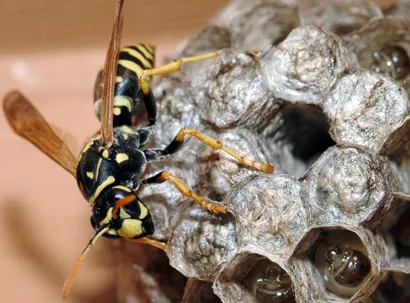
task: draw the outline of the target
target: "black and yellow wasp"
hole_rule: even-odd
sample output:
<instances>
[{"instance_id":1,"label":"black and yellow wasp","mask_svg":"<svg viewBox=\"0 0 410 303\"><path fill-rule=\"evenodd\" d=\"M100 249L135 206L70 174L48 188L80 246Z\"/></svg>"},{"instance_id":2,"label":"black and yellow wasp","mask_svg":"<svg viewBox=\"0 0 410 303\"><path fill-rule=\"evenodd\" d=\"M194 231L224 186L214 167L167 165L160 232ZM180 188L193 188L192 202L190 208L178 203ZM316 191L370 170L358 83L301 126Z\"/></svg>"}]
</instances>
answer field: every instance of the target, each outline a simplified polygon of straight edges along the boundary
<instances>
[{"instance_id":1,"label":"black and yellow wasp","mask_svg":"<svg viewBox=\"0 0 410 303\"><path fill-rule=\"evenodd\" d=\"M79 267L90 249L101 236L113 238L124 238L152 245L165 250L166 245L148 237L154 233L154 227L149 210L139 198L137 194L140 185L171 181L182 194L193 199L202 207L212 212L225 213L228 209L224 206L209 202L194 193L180 180L166 170L142 180L142 176L150 162L159 160L179 150L183 143L186 135L190 135L215 149L222 149L242 163L269 173L273 173L273 166L252 161L223 146L221 142L192 129L184 128L180 130L174 140L165 148L143 148L149 141L156 118L156 105L149 81L151 76L162 75L181 70L182 63L194 62L218 56L221 51L175 60L159 68L154 68L154 46L139 44L119 49L122 26L122 12L124 0L117 0L117 6L113 28L104 66L98 75L94 91L94 105L96 113L101 121L101 131L86 143L77 159L63 142L52 130L47 122L32 104L20 92L12 91L5 97L3 107L9 123L16 133L28 140L76 178L80 189L92 208L91 223L96 232L78 259L67 279L63 289L62 297L66 298ZM144 107L148 121L146 127L137 128L134 119Z\"/></svg>"}]
</instances>

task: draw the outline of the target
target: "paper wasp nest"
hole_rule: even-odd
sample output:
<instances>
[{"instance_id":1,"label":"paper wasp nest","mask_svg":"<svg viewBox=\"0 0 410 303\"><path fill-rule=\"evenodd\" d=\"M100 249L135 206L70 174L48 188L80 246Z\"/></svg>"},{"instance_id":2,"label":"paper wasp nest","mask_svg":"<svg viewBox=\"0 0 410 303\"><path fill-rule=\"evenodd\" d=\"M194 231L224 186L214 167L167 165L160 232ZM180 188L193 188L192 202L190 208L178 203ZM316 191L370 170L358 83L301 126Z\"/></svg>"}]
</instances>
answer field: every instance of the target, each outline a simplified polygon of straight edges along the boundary
<instances>
[{"instance_id":1,"label":"paper wasp nest","mask_svg":"<svg viewBox=\"0 0 410 303\"><path fill-rule=\"evenodd\" d=\"M144 189L142 196L153 214L156 227L155 237L168 243L167 256L173 269L167 266L165 254L160 253L154 259L150 248L141 248L150 260L133 270L122 270L123 281L133 275L139 277L139 282L118 293L123 302L180 302L212 302L408 302L410 297L410 195L410 156L408 149L410 131L408 94L410 90L410 20L392 16L383 17L383 11L369 0L320 1L302 9L297 7L294 1L254 1L234 0L202 30L181 45L175 57L183 57L226 48L219 58L183 66L187 76L176 74L159 79L155 87L159 110L155 145L161 147L169 143L181 127L194 128L213 136L250 159L275 164L276 170L272 176L241 165L222 152L214 151L193 139L189 140L183 150L151 171L166 169L180 177L198 194L228 206L230 211L227 215L211 214L181 196L171 184L153 185ZM393 4L383 7L391 13L404 13ZM132 301L132 296L139 296L138 300ZM185 279L189 278L184 291Z\"/></svg>"}]
</instances>

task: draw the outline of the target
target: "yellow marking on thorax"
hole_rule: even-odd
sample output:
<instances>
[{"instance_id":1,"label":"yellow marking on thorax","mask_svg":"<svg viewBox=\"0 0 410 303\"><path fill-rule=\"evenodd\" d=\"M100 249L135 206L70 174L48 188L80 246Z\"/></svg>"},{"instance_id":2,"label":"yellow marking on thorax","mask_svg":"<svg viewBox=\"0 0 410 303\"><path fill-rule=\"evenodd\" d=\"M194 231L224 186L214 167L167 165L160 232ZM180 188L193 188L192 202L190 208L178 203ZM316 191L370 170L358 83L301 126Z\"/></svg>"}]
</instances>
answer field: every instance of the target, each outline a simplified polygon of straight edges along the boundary
<instances>
[{"instance_id":1,"label":"yellow marking on thorax","mask_svg":"<svg viewBox=\"0 0 410 303\"><path fill-rule=\"evenodd\" d=\"M123 77L120 76L116 76L115 83L119 83L123 81Z\"/></svg>"},{"instance_id":2,"label":"yellow marking on thorax","mask_svg":"<svg viewBox=\"0 0 410 303\"><path fill-rule=\"evenodd\" d=\"M101 221L99 223L100 226L102 226L109 223L111 221L112 217L112 213L113 207L110 207L107 212L107 214L105 218Z\"/></svg>"},{"instance_id":3,"label":"yellow marking on thorax","mask_svg":"<svg viewBox=\"0 0 410 303\"><path fill-rule=\"evenodd\" d=\"M91 179L95 178L94 177L94 173L92 172L86 172L87 177Z\"/></svg>"},{"instance_id":4,"label":"yellow marking on thorax","mask_svg":"<svg viewBox=\"0 0 410 303\"><path fill-rule=\"evenodd\" d=\"M101 165L103 159L100 157L97 163L96 174L96 175L95 179L98 180L99 173Z\"/></svg>"},{"instance_id":5,"label":"yellow marking on thorax","mask_svg":"<svg viewBox=\"0 0 410 303\"><path fill-rule=\"evenodd\" d=\"M147 69L148 69L152 68L152 64L139 52L133 49L129 48L124 48L120 51L126 52L137 59L142 63L144 68Z\"/></svg>"},{"instance_id":6,"label":"yellow marking on thorax","mask_svg":"<svg viewBox=\"0 0 410 303\"><path fill-rule=\"evenodd\" d=\"M129 112L131 112L132 108L132 104L130 99L127 97L120 96L116 96L114 99L114 106L124 106L128 108Z\"/></svg>"},{"instance_id":7,"label":"yellow marking on thorax","mask_svg":"<svg viewBox=\"0 0 410 303\"><path fill-rule=\"evenodd\" d=\"M138 201L140 209L140 214L139 219L143 219L147 216L148 212L148 209L139 201Z\"/></svg>"},{"instance_id":8,"label":"yellow marking on thorax","mask_svg":"<svg viewBox=\"0 0 410 303\"><path fill-rule=\"evenodd\" d=\"M123 125L125 126L121 126L121 128L124 132L129 133L133 133L132 129L127 126Z\"/></svg>"},{"instance_id":9,"label":"yellow marking on thorax","mask_svg":"<svg viewBox=\"0 0 410 303\"><path fill-rule=\"evenodd\" d=\"M112 176L108 176L106 180L99 185L94 193L89 200L90 204L91 203L95 202L96 199L102 191L104 189L111 184L112 184L115 182L115 178Z\"/></svg>"},{"instance_id":10,"label":"yellow marking on thorax","mask_svg":"<svg viewBox=\"0 0 410 303\"><path fill-rule=\"evenodd\" d=\"M133 238L141 234L142 232L142 221L141 221L137 219L126 219L128 220L124 220L122 225L121 228L117 230L117 234L122 237L127 238Z\"/></svg>"},{"instance_id":11,"label":"yellow marking on thorax","mask_svg":"<svg viewBox=\"0 0 410 303\"><path fill-rule=\"evenodd\" d=\"M114 107L113 112L114 115L117 116L121 115L121 109L117 107Z\"/></svg>"},{"instance_id":12,"label":"yellow marking on thorax","mask_svg":"<svg viewBox=\"0 0 410 303\"><path fill-rule=\"evenodd\" d=\"M116 185L118 186L114 186L113 188L120 189L125 190L123 191L131 192L131 189L127 187L120 185Z\"/></svg>"},{"instance_id":13,"label":"yellow marking on thorax","mask_svg":"<svg viewBox=\"0 0 410 303\"><path fill-rule=\"evenodd\" d=\"M102 153L102 155L104 158L108 158L109 154L109 153L107 149L105 149Z\"/></svg>"},{"instance_id":14,"label":"yellow marking on thorax","mask_svg":"<svg viewBox=\"0 0 410 303\"><path fill-rule=\"evenodd\" d=\"M142 53L143 53L146 58L150 60L153 60L153 57L152 52L151 52L146 48L143 46L139 44L136 44L135 47Z\"/></svg>"},{"instance_id":15,"label":"yellow marking on thorax","mask_svg":"<svg viewBox=\"0 0 410 303\"><path fill-rule=\"evenodd\" d=\"M117 163L120 163L129 159L128 155L124 153L120 153L116 155L116 159L115 159Z\"/></svg>"},{"instance_id":16,"label":"yellow marking on thorax","mask_svg":"<svg viewBox=\"0 0 410 303\"><path fill-rule=\"evenodd\" d=\"M128 134L124 134L124 132L122 135L125 140L128 140Z\"/></svg>"},{"instance_id":17,"label":"yellow marking on thorax","mask_svg":"<svg viewBox=\"0 0 410 303\"><path fill-rule=\"evenodd\" d=\"M131 217L121 206L119 213L119 217L122 218L131 218Z\"/></svg>"},{"instance_id":18,"label":"yellow marking on thorax","mask_svg":"<svg viewBox=\"0 0 410 303\"><path fill-rule=\"evenodd\" d=\"M126 68L130 70L135 72L138 76L142 74L143 73L143 69L136 63L128 60L120 60L119 59L118 64L121 65Z\"/></svg>"},{"instance_id":19,"label":"yellow marking on thorax","mask_svg":"<svg viewBox=\"0 0 410 303\"><path fill-rule=\"evenodd\" d=\"M94 144L94 140L92 138L84 147L81 151L79 155L78 160L79 162L81 159L83 154L87 152L90 147Z\"/></svg>"}]
</instances>

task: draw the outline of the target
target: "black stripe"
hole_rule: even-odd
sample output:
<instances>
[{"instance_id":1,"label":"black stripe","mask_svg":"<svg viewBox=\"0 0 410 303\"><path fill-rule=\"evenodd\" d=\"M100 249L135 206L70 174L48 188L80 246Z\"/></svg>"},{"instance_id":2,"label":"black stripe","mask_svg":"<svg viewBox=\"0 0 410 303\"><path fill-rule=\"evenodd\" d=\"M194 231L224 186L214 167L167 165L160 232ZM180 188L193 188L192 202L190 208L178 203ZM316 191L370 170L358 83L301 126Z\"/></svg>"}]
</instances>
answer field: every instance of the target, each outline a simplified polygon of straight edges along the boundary
<instances>
[{"instance_id":1,"label":"black stripe","mask_svg":"<svg viewBox=\"0 0 410 303\"><path fill-rule=\"evenodd\" d=\"M118 64L117 71L117 76L119 76L123 78L123 79L130 78L138 78L138 76L134 71L127 68L122 65Z\"/></svg>"},{"instance_id":2,"label":"black stripe","mask_svg":"<svg viewBox=\"0 0 410 303\"><path fill-rule=\"evenodd\" d=\"M154 60L155 56L155 55L147 49L145 47L143 44L137 44L142 47L146 50L146 51L152 55L153 59L147 58L135 45L126 47L134 50L141 54L145 59L151 63L151 66Z\"/></svg>"},{"instance_id":3,"label":"black stripe","mask_svg":"<svg viewBox=\"0 0 410 303\"><path fill-rule=\"evenodd\" d=\"M115 84L115 95L118 96L126 96L132 99L134 102L140 90L136 74L133 71L126 68L121 65L119 65L117 71L117 75L122 77L123 81Z\"/></svg>"},{"instance_id":4,"label":"black stripe","mask_svg":"<svg viewBox=\"0 0 410 303\"><path fill-rule=\"evenodd\" d=\"M120 52L119 56L119 60L125 60L133 62L137 64L142 70L149 69L149 67L145 67L145 65L138 59L131 55L127 52Z\"/></svg>"},{"instance_id":5,"label":"black stripe","mask_svg":"<svg viewBox=\"0 0 410 303\"><path fill-rule=\"evenodd\" d=\"M151 54L154 56L154 53L153 52L155 49L152 45L148 44L141 44L139 45L143 45L146 50ZM153 51L150 51L148 48L148 47L153 49Z\"/></svg>"}]
</instances>

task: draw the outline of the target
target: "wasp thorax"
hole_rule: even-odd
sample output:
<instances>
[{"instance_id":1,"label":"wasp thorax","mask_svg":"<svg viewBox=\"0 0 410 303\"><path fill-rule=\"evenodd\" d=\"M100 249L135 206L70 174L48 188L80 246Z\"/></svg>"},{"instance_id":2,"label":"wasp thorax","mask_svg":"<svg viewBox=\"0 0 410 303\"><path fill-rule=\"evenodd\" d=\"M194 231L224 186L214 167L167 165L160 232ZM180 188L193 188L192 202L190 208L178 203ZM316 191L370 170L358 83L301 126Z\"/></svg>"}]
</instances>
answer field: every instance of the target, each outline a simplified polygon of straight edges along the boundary
<instances>
[{"instance_id":1,"label":"wasp thorax","mask_svg":"<svg viewBox=\"0 0 410 303\"><path fill-rule=\"evenodd\" d=\"M320 241L315 252L315 264L322 273L325 285L327 289L337 295L345 297L350 297L354 295L369 276L371 269L371 264L366 249L358 236L351 232L347 231L328 231Z\"/></svg>"},{"instance_id":2,"label":"wasp thorax","mask_svg":"<svg viewBox=\"0 0 410 303\"><path fill-rule=\"evenodd\" d=\"M289 275L278 265L266 259L259 261L259 262L252 271L250 275L250 280L253 294L257 302L264 303L272 302L273 303L286 303L295 302L294 294L292 290L292 281Z\"/></svg>"}]
</instances>

